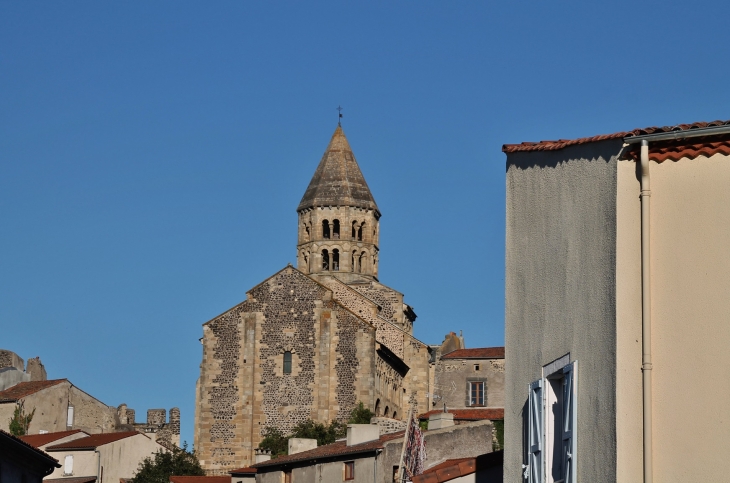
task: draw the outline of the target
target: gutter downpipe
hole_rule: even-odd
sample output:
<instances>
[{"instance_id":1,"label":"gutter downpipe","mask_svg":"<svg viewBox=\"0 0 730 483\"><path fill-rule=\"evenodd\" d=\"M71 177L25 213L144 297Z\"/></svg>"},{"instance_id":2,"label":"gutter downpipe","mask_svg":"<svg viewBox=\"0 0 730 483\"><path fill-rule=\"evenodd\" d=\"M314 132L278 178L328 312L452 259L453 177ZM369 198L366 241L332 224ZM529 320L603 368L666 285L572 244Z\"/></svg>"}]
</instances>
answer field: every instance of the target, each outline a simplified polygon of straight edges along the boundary
<instances>
[{"instance_id":1,"label":"gutter downpipe","mask_svg":"<svg viewBox=\"0 0 730 483\"><path fill-rule=\"evenodd\" d=\"M642 279L642 379L643 401L643 459L644 483L653 483L653 452L652 429L652 374L651 333L651 288L650 243L650 201L651 197L650 182L649 141L643 138L640 151L641 185L640 197L641 201L641 257Z\"/></svg>"}]
</instances>

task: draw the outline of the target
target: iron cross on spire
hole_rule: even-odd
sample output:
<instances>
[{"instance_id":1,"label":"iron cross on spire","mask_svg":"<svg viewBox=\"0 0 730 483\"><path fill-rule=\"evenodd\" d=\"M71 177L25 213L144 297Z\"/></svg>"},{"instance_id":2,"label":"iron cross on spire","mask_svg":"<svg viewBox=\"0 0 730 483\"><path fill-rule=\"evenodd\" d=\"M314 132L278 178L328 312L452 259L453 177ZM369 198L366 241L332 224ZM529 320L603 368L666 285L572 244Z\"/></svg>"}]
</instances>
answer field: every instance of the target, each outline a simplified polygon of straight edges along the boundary
<instances>
[{"instance_id":1,"label":"iron cross on spire","mask_svg":"<svg viewBox=\"0 0 730 483\"><path fill-rule=\"evenodd\" d=\"M341 120L343 116L341 111L344 109L339 106L339 104L337 109L339 113L338 120L338 126L341 126Z\"/></svg>"}]
</instances>

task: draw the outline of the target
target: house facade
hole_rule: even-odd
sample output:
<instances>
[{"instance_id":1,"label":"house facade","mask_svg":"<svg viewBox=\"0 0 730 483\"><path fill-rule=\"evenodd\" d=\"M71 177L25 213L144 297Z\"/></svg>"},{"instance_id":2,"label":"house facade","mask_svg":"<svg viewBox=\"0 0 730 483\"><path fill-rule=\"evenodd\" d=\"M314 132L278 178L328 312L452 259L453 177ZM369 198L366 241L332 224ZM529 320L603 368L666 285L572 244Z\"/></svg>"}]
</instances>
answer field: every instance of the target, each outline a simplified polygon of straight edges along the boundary
<instances>
[{"instance_id":1,"label":"house facade","mask_svg":"<svg viewBox=\"0 0 730 483\"><path fill-rule=\"evenodd\" d=\"M723 481L727 477L721 462L730 436L730 423L722 415L730 390L724 382L730 374L730 352L725 348L730 337L730 256L730 126L726 121L636 130L589 138L503 146L507 156L505 441L504 482L603 481L638 482ZM689 413L692 421L680 422Z\"/></svg>"}]
</instances>

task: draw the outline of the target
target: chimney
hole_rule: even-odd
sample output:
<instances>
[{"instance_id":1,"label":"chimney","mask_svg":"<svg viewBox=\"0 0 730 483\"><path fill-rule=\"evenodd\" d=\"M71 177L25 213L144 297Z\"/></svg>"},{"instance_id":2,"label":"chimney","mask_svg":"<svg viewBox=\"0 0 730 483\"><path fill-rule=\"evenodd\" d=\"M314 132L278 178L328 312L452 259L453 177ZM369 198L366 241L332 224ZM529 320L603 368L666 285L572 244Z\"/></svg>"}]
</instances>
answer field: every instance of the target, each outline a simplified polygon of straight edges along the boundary
<instances>
[{"instance_id":1,"label":"chimney","mask_svg":"<svg viewBox=\"0 0 730 483\"><path fill-rule=\"evenodd\" d=\"M270 450L262 449L256 449L255 452L255 463L261 463L259 462L269 461L271 458L271 452Z\"/></svg>"},{"instance_id":2,"label":"chimney","mask_svg":"<svg viewBox=\"0 0 730 483\"><path fill-rule=\"evenodd\" d=\"M288 442L288 454L290 455L303 452L308 451L317 447L317 439L301 438L290 438Z\"/></svg>"},{"instance_id":3,"label":"chimney","mask_svg":"<svg viewBox=\"0 0 730 483\"><path fill-rule=\"evenodd\" d=\"M428 425L428 430L439 429L454 426L454 417L452 413L444 412L439 412L433 414L429 416Z\"/></svg>"},{"instance_id":4,"label":"chimney","mask_svg":"<svg viewBox=\"0 0 730 483\"><path fill-rule=\"evenodd\" d=\"M370 424L349 424L347 427L347 433L346 442L347 446L355 445L371 441L378 440L380 436L379 426Z\"/></svg>"}]
</instances>

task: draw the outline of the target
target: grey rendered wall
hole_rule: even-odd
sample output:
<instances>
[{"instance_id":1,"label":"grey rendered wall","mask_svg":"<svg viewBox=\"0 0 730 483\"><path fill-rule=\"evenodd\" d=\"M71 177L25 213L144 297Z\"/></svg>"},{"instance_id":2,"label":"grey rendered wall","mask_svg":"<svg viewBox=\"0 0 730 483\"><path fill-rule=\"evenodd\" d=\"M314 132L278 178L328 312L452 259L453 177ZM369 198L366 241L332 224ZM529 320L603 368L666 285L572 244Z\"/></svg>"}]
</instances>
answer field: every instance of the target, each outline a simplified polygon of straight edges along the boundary
<instances>
[{"instance_id":1,"label":"grey rendered wall","mask_svg":"<svg viewBox=\"0 0 730 483\"><path fill-rule=\"evenodd\" d=\"M579 145L556 151L509 154L507 162L506 213L506 280L505 443L504 482L522 482L524 411L529 383L541 377L542 366L569 353L572 360L578 360L578 439L577 474L579 481L614 481L616 449L615 412L615 258L616 236L616 157L623 143L619 140Z\"/></svg>"}]
</instances>

